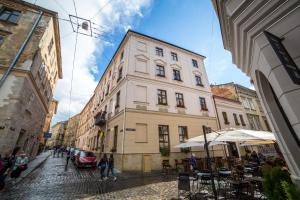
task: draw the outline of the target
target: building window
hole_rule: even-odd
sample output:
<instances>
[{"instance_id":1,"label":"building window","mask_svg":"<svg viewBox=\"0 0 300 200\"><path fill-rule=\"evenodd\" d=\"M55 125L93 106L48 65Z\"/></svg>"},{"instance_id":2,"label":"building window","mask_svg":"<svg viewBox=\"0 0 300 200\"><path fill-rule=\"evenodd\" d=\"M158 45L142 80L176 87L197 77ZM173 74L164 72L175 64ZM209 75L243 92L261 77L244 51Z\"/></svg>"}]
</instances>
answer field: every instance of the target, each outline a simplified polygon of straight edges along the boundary
<instances>
[{"instance_id":1,"label":"building window","mask_svg":"<svg viewBox=\"0 0 300 200\"><path fill-rule=\"evenodd\" d=\"M192 60L193 67L194 67L198 68L198 64L197 60L193 59Z\"/></svg>"},{"instance_id":2,"label":"building window","mask_svg":"<svg viewBox=\"0 0 300 200\"><path fill-rule=\"evenodd\" d=\"M120 55L120 61L123 60L124 55L124 51L122 51Z\"/></svg>"},{"instance_id":3,"label":"building window","mask_svg":"<svg viewBox=\"0 0 300 200\"><path fill-rule=\"evenodd\" d=\"M118 108L120 105L120 91L118 91L118 93L116 95L116 103L115 108Z\"/></svg>"},{"instance_id":4,"label":"building window","mask_svg":"<svg viewBox=\"0 0 300 200\"><path fill-rule=\"evenodd\" d=\"M111 77L111 75L112 71L110 69L109 73L109 77Z\"/></svg>"},{"instance_id":5,"label":"building window","mask_svg":"<svg viewBox=\"0 0 300 200\"><path fill-rule=\"evenodd\" d=\"M178 61L177 53L171 52L171 56L173 61Z\"/></svg>"},{"instance_id":6,"label":"building window","mask_svg":"<svg viewBox=\"0 0 300 200\"><path fill-rule=\"evenodd\" d=\"M180 71L179 70L173 69L173 72L174 80L181 81Z\"/></svg>"},{"instance_id":7,"label":"building window","mask_svg":"<svg viewBox=\"0 0 300 200\"><path fill-rule=\"evenodd\" d=\"M53 42L54 44L53 38L52 38L48 46L48 51L49 55L52 49L53 45Z\"/></svg>"},{"instance_id":8,"label":"building window","mask_svg":"<svg viewBox=\"0 0 300 200\"><path fill-rule=\"evenodd\" d=\"M187 126L178 126L179 140L180 143L183 143L188 139Z\"/></svg>"},{"instance_id":9,"label":"building window","mask_svg":"<svg viewBox=\"0 0 300 200\"><path fill-rule=\"evenodd\" d=\"M195 75L196 85L199 86L203 86L203 85L202 81L201 76Z\"/></svg>"},{"instance_id":10,"label":"building window","mask_svg":"<svg viewBox=\"0 0 300 200\"><path fill-rule=\"evenodd\" d=\"M123 67L119 68L118 73L118 77L117 81L118 83L120 79L121 81L122 75L122 68Z\"/></svg>"},{"instance_id":11,"label":"building window","mask_svg":"<svg viewBox=\"0 0 300 200\"><path fill-rule=\"evenodd\" d=\"M14 10L9 9L4 7L5 8L0 9L0 20L1 20L13 23L17 23L20 15L21 13L21 12Z\"/></svg>"},{"instance_id":12,"label":"building window","mask_svg":"<svg viewBox=\"0 0 300 200\"><path fill-rule=\"evenodd\" d=\"M4 36L2 35L0 35L0 47L4 42Z\"/></svg>"},{"instance_id":13,"label":"building window","mask_svg":"<svg viewBox=\"0 0 300 200\"><path fill-rule=\"evenodd\" d=\"M161 77L165 77L165 70L164 66L158 65L156 67L156 75Z\"/></svg>"},{"instance_id":14,"label":"building window","mask_svg":"<svg viewBox=\"0 0 300 200\"><path fill-rule=\"evenodd\" d=\"M168 125L160 125L158 126L159 132L159 147L161 152L162 150L163 149L168 149L168 150L170 149L169 136L169 129Z\"/></svg>"},{"instance_id":15,"label":"building window","mask_svg":"<svg viewBox=\"0 0 300 200\"><path fill-rule=\"evenodd\" d=\"M266 117L262 117L268 131L271 131L271 129L267 120Z\"/></svg>"},{"instance_id":16,"label":"building window","mask_svg":"<svg viewBox=\"0 0 300 200\"><path fill-rule=\"evenodd\" d=\"M38 73L40 78L43 79L45 74L45 67L44 63L41 63L40 67L39 68Z\"/></svg>"},{"instance_id":17,"label":"building window","mask_svg":"<svg viewBox=\"0 0 300 200\"><path fill-rule=\"evenodd\" d=\"M243 118L243 115L239 114L241 115L239 115L242 126L246 126L245 122Z\"/></svg>"},{"instance_id":18,"label":"building window","mask_svg":"<svg viewBox=\"0 0 300 200\"><path fill-rule=\"evenodd\" d=\"M176 97L176 99L177 107L181 107L184 108L184 103L183 94L181 93L175 93Z\"/></svg>"},{"instance_id":19,"label":"building window","mask_svg":"<svg viewBox=\"0 0 300 200\"><path fill-rule=\"evenodd\" d=\"M208 110L207 107L205 98L201 97L199 97L200 102L201 110L207 111Z\"/></svg>"},{"instance_id":20,"label":"building window","mask_svg":"<svg viewBox=\"0 0 300 200\"><path fill-rule=\"evenodd\" d=\"M230 122L228 120L227 113L226 112L222 112L222 115L224 120L224 124L230 124Z\"/></svg>"},{"instance_id":21,"label":"building window","mask_svg":"<svg viewBox=\"0 0 300 200\"><path fill-rule=\"evenodd\" d=\"M167 94L166 90L162 90L158 89L158 104L163 105L167 105Z\"/></svg>"},{"instance_id":22,"label":"building window","mask_svg":"<svg viewBox=\"0 0 300 200\"><path fill-rule=\"evenodd\" d=\"M159 56L163 57L163 49L158 47L156 47L156 55Z\"/></svg>"},{"instance_id":23,"label":"building window","mask_svg":"<svg viewBox=\"0 0 300 200\"><path fill-rule=\"evenodd\" d=\"M234 113L233 114L234 120L236 125L239 126L240 125L238 121L237 115Z\"/></svg>"},{"instance_id":24,"label":"building window","mask_svg":"<svg viewBox=\"0 0 300 200\"><path fill-rule=\"evenodd\" d=\"M114 129L114 138L112 151L115 152L117 151L117 147L118 133L118 126L115 126Z\"/></svg>"},{"instance_id":25,"label":"building window","mask_svg":"<svg viewBox=\"0 0 300 200\"><path fill-rule=\"evenodd\" d=\"M108 83L105 96L107 96L109 94L109 90L110 86Z\"/></svg>"}]
</instances>

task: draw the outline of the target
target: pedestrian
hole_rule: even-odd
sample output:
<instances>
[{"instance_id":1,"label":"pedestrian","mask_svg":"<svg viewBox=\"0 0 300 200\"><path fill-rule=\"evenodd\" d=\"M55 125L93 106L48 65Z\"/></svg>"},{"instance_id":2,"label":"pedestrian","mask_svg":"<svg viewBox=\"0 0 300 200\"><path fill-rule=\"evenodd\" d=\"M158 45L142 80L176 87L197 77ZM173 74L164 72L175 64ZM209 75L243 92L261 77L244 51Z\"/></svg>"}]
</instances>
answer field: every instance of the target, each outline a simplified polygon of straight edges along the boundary
<instances>
[{"instance_id":1,"label":"pedestrian","mask_svg":"<svg viewBox=\"0 0 300 200\"><path fill-rule=\"evenodd\" d=\"M108 163L107 156L105 153L101 159L98 164L98 168L100 168L101 178L102 181L104 179L105 180L108 178L106 177L105 176L105 170L107 166Z\"/></svg>"},{"instance_id":2,"label":"pedestrian","mask_svg":"<svg viewBox=\"0 0 300 200\"><path fill-rule=\"evenodd\" d=\"M15 178L15 179L19 177L22 171L26 170L27 168L28 162L28 158L24 152L20 152L20 153L16 158L13 168L11 175L11 178Z\"/></svg>"},{"instance_id":3,"label":"pedestrian","mask_svg":"<svg viewBox=\"0 0 300 200\"><path fill-rule=\"evenodd\" d=\"M195 154L193 153L189 161L191 171L193 171L197 170L197 159Z\"/></svg>"},{"instance_id":4,"label":"pedestrian","mask_svg":"<svg viewBox=\"0 0 300 200\"><path fill-rule=\"evenodd\" d=\"M116 181L117 179L116 175L115 177L114 168L114 159L113 154L110 154L110 156L108 160L108 164L107 177L109 177L109 173L111 170L112 177L113 175L113 180Z\"/></svg>"},{"instance_id":5,"label":"pedestrian","mask_svg":"<svg viewBox=\"0 0 300 200\"><path fill-rule=\"evenodd\" d=\"M4 189L5 185L5 179L8 174L10 169L12 165L12 163L10 159L9 153L6 153L4 157L2 159L0 154L0 192Z\"/></svg>"},{"instance_id":6,"label":"pedestrian","mask_svg":"<svg viewBox=\"0 0 300 200\"><path fill-rule=\"evenodd\" d=\"M70 149L67 153L66 158L66 168L68 165L71 154Z\"/></svg>"},{"instance_id":7,"label":"pedestrian","mask_svg":"<svg viewBox=\"0 0 300 200\"><path fill-rule=\"evenodd\" d=\"M53 150L53 158L55 158L56 151L56 147L54 147Z\"/></svg>"}]
</instances>

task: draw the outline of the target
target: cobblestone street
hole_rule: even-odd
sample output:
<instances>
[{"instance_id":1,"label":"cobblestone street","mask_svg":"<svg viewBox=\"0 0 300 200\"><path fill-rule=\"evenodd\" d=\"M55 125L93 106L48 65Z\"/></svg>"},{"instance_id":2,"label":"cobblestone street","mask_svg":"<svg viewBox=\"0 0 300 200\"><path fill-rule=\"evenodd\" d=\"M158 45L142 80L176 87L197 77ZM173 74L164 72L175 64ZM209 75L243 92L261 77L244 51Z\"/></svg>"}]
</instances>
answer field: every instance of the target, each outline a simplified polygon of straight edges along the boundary
<instances>
[{"instance_id":1,"label":"cobblestone street","mask_svg":"<svg viewBox=\"0 0 300 200\"><path fill-rule=\"evenodd\" d=\"M82 169L78 170L70 161L68 168L65 170L65 158L55 158L49 157L47 161L39 168L33 172L15 186L8 186L5 192L0 193L0 200L17 199L24 200L31 199L35 200L62 199L141 199L171 199L177 196L177 182L170 179L166 180L159 175L153 175L144 177L135 175L123 174L118 174L118 179L115 183L112 179L105 181L100 181L100 174L98 169Z\"/></svg>"}]
</instances>

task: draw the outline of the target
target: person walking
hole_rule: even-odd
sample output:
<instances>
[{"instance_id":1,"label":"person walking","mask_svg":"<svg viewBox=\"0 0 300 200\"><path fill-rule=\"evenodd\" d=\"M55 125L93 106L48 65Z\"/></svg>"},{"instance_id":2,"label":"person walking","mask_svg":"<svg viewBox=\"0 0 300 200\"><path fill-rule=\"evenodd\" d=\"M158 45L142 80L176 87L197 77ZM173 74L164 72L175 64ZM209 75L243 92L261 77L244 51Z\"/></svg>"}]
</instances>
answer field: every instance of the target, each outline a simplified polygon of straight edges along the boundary
<instances>
[{"instance_id":1,"label":"person walking","mask_svg":"<svg viewBox=\"0 0 300 200\"><path fill-rule=\"evenodd\" d=\"M0 154L0 192L3 191L3 190L5 186L5 179L8 174L10 169L12 165L11 159L10 158L9 153L6 153L3 159Z\"/></svg>"},{"instance_id":2,"label":"person walking","mask_svg":"<svg viewBox=\"0 0 300 200\"><path fill-rule=\"evenodd\" d=\"M110 156L108 160L108 164L107 177L109 177L110 170L112 175L113 176L113 180L116 181L117 179L117 178L114 172L114 159L113 154L110 154Z\"/></svg>"},{"instance_id":3,"label":"person walking","mask_svg":"<svg viewBox=\"0 0 300 200\"><path fill-rule=\"evenodd\" d=\"M100 168L101 178L102 181L104 179L105 180L108 178L106 177L105 176L105 170L108 164L107 156L105 153L101 159L98 164L98 168Z\"/></svg>"},{"instance_id":4,"label":"person walking","mask_svg":"<svg viewBox=\"0 0 300 200\"><path fill-rule=\"evenodd\" d=\"M67 150L66 161L66 168L68 165L71 154L70 149L68 152Z\"/></svg>"}]
</instances>

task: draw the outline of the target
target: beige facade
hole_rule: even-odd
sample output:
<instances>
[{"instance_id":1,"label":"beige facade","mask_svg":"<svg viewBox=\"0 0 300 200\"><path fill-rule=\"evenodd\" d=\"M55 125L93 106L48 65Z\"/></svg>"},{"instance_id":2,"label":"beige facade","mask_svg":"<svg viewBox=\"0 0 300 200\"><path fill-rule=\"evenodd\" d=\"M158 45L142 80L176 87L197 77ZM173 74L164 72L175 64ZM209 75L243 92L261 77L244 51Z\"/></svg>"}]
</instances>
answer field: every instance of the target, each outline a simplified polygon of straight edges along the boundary
<instances>
[{"instance_id":1,"label":"beige facade","mask_svg":"<svg viewBox=\"0 0 300 200\"><path fill-rule=\"evenodd\" d=\"M58 146L63 146L64 138L65 136L68 123L68 121L62 121L57 123L51 127L51 131L50 132L52 133L51 138L50 137L47 141L47 146L53 147Z\"/></svg>"},{"instance_id":2,"label":"beige facade","mask_svg":"<svg viewBox=\"0 0 300 200\"><path fill-rule=\"evenodd\" d=\"M282 1L278 0L268 1L262 1L258 0L250 1L238 1L214 0L212 1L219 19L223 39L224 47L232 53L233 63L245 73L251 77L268 119L271 123L271 127L275 132L281 150L289 167L293 181L300 185L300 158L298 154L300 150L300 108L299 104L300 94L300 45L299 41L300 29L300 3L296 0Z\"/></svg>"},{"instance_id":3,"label":"beige facade","mask_svg":"<svg viewBox=\"0 0 300 200\"><path fill-rule=\"evenodd\" d=\"M148 171L161 169L161 159L169 159L170 163L174 165L174 159L178 159L188 156L173 147L189 138L202 134L202 125L210 126L214 131L219 128L216 118L216 114L211 91L204 65L204 56L140 33L128 31L96 87L93 97L82 111L84 114L88 109L92 114L88 120L81 117L81 125L86 126L83 122L88 121L87 125L85 134L78 137L80 141L78 147L105 153L114 152L116 165L119 170L133 170ZM99 119L98 113L104 113L105 117L100 126L93 126L95 122L94 118ZM201 154L203 150L195 148L191 150ZM161 155L164 151L171 152L168 156Z\"/></svg>"},{"instance_id":4,"label":"beige facade","mask_svg":"<svg viewBox=\"0 0 300 200\"><path fill-rule=\"evenodd\" d=\"M69 147L75 147L75 143L76 137L77 132L80 118L80 115L78 114L69 119L67 125L66 124L66 129L63 141L63 145Z\"/></svg>"},{"instance_id":5,"label":"beige facade","mask_svg":"<svg viewBox=\"0 0 300 200\"><path fill-rule=\"evenodd\" d=\"M12 70L4 82L0 87L0 153L11 151L14 147L18 146L33 158L36 155L41 138L44 131L50 123L49 121L52 116L53 92L57 80L62 77L60 50L59 25L56 13L23 1L13 0L0 0L0 14L1 18L0 23L0 79L4 78L3 74L7 71L9 65L15 57L22 44L32 28L34 23L38 18L40 10L43 14L20 57L17 61Z\"/></svg>"},{"instance_id":6,"label":"beige facade","mask_svg":"<svg viewBox=\"0 0 300 200\"><path fill-rule=\"evenodd\" d=\"M271 131L269 124L258 97L255 91L240 85L232 83L226 83L228 84L215 85L211 85L212 89L212 92L216 95L241 102L243 107L244 112L246 113L246 117L249 124L248 128L254 130L258 130ZM246 127L241 127L244 128Z\"/></svg>"}]
</instances>

